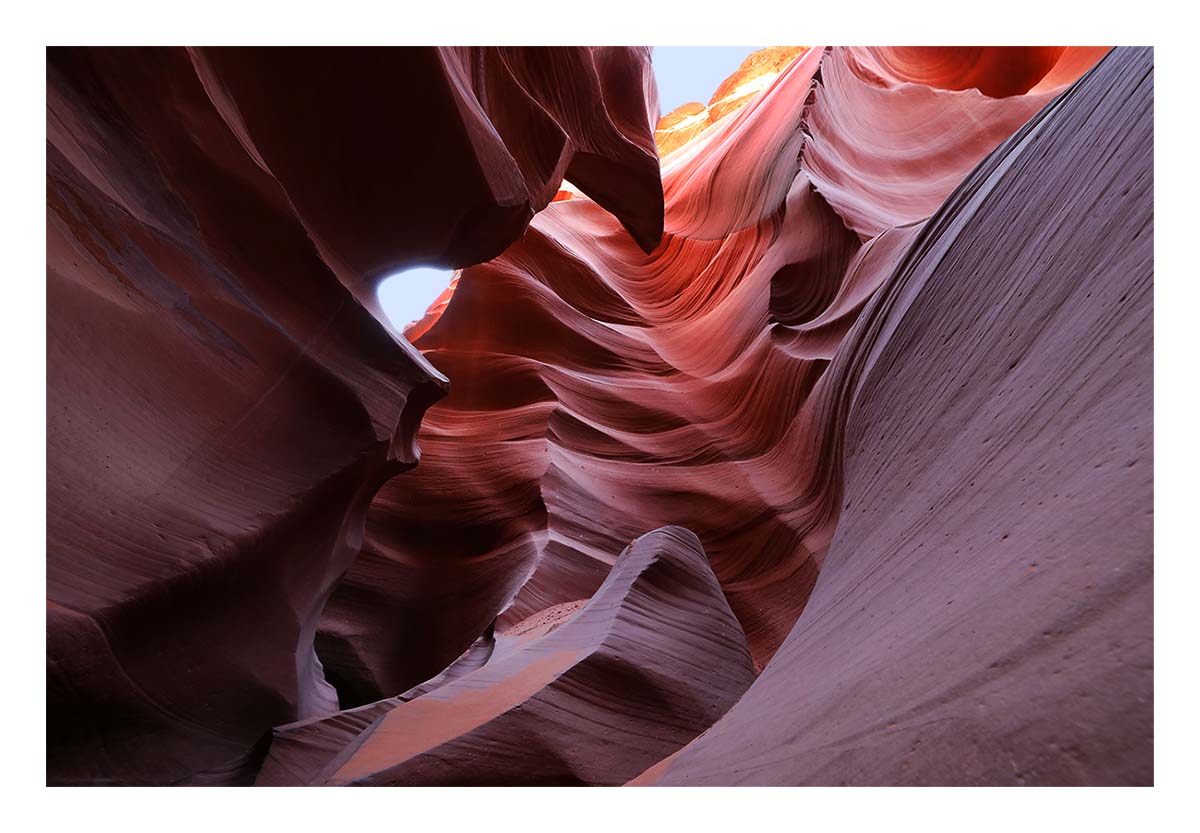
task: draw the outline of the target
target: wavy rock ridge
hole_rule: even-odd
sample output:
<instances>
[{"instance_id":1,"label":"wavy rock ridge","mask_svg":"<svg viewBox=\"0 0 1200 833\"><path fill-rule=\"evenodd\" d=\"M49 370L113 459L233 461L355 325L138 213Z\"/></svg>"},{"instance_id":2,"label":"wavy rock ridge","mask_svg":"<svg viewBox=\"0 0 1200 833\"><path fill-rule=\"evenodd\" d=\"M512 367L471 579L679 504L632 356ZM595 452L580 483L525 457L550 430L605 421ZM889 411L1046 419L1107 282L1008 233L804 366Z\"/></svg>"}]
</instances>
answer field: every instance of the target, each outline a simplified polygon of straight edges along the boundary
<instances>
[{"instance_id":1,"label":"wavy rock ridge","mask_svg":"<svg viewBox=\"0 0 1200 833\"><path fill-rule=\"evenodd\" d=\"M416 435L423 411L446 391L446 378L372 315L374 280L395 267L432 258L454 266L500 253L552 197L564 170L613 210L646 247L658 243L662 191L646 113L657 108L644 49L414 49L51 49L48 53L47 229L48 233L48 777L51 783L241 783L254 777L268 727L338 708L312 646L324 601L361 546L367 506L382 482L418 461ZM406 78L417 95L394 97L394 78Z\"/></svg>"},{"instance_id":2,"label":"wavy rock ridge","mask_svg":"<svg viewBox=\"0 0 1200 833\"><path fill-rule=\"evenodd\" d=\"M277 731L271 757L258 783L317 783L365 785L620 784L689 741L723 715L755 678L744 636L719 589L696 537L685 529L671 526L640 537L618 558L607 579L587 604L561 622L536 625L493 640L484 663L413 696L409 694L325 720L323 726L302 725ZM360 725L356 735L341 731L352 714Z\"/></svg>"},{"instance_id":3,"label":"wavy rock ridge","mask_svg":"<svg viewBox=\"0 0 1200 833\"><path fill-rule=\"evenodd\" d=\"M843 515L816 588L789 639L736 707L697 741L638 779L639 784L1143 784L1153 783L1152 567L1152 64L1149 50L1117 50L986 159L939 210L847 337L828 373L851 393L846 428Z\"/></svg>"},{"instance_id":4,"label":"wavy rock ridge","mask_svg":"<svg viewBox=\"0 0 1200 833\"><path fill-rule=\"evenodd\" d=\"M1152 780L1151 52L1129 48L807 48L753 55L702 110L661 120L645 49L51 50L49 94L50 468L49 780L56 783L767 783L1146 783ZM374 318L373 282L401 265L431 260L466 269L406 340ZM396 76L414 79L416 100L385 95ZM361 131L366 113L392 131Z\"/></svg>"},{"instance_id":5,"label":"wavy rock ridge","mask_svg":"<svg viewBox=\"0 0 1200 833\"><path fill-rule=\"evenodd\" d=\"M793 627L815 580L840 509L839 432L846 402L821 377L863 305L903 257L920 224L982 158L1054 97L1053 91L996 99L977 92L939 89L860 73L858 50L804 50L759 94L662 161L667 231L659 249L645 255L597 205L582 199L553 202L504 255L460 273L451 300L412 330L417 348L457 384L425 420L422 437L430 452L421 469L389 481L371 506L365 549L327 606L324 632L364 702L417 684L454 660L498 613L502 627L555 604L591 596L625 542L659 525L680 524L698 534L761 668ZM393 634L380 659L380 634ZM455 597L453 608L432 600Z\"/></svg>"}]
</instances>

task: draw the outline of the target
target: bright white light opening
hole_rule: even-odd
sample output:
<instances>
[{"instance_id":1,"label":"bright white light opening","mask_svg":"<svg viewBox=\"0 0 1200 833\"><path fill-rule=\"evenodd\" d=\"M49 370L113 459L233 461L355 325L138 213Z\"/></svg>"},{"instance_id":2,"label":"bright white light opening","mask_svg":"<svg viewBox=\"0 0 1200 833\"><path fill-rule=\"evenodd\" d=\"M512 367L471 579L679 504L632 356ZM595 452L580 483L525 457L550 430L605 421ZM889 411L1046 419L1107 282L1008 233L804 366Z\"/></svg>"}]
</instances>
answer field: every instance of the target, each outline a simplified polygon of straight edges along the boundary
<instances>
[{"instance_id":1,"label":"bright white light opening","mask_svg":"<svg viewBox=\"0 0 1200 833\"><path fill-rule=\"evenodd\" d=\"M383 280L377 288L377 297L382 308L394 328L402 332L423 317L430 306L448 287L454 274L454 270L426 267L418 267L391 275Z\"/></svg>"}]
</instances>

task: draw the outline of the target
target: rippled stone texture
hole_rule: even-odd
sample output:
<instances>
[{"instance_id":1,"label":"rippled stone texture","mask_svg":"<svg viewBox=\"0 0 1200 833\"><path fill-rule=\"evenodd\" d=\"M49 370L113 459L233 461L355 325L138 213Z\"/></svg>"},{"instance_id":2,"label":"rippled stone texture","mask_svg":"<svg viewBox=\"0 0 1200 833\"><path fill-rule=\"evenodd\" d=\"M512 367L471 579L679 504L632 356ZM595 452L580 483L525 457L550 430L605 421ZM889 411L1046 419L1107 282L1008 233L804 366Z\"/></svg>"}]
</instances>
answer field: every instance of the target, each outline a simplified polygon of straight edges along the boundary
<instances>
[{"instance_id":1,"label":"rippled stone texture","mask_svg":"<svg viewBox=\"0 0 1200 833\"><path fill-rule=\"evenodd\" d=\"M794 626L816 579L841 508L840 436L847 392L832 389L825 371L866 302L905 256L922 223L979 161L1054 98L1054 90L996 99L979 93L915 85L860 70L873 52L814 48L798 52L765 89L663 160L666 234L660 247L646 255L599 205L577 198L552 203L501 257L461 272L452 296L412 329L415 345L455 383L449 396L429 412L421 435L428 452L421 468L390 480L371 506L364 549L327 607L331 661L355 705L390 695L436 674L463 651L498 614L502 627L552 605L592 595L626 541L660 525L679 524L698 534L761 668Z\"/></svg>"},{"instance_id":2,"label":"rippled stone texture","mask_svg":"<svg viewBox=\"0 0 1200 833\"><path fill-rule=\"evenodd\" d=\"M48 86L48 779L53 783L914 783L1146 783L1152 780L1151 51L1078 48L806 48L753 55L689 127L663 120L655 159L656 92L644 48L206 49L50 50ZM374 287L380 276L420 261L465 268L406 340L378 320Z\"/></svg>"},{"instance_id":3,"label":"rippled stone texture","mask_svg":"<svg viewBox=\"0 0 1200 833\"><path fill-rule=\"evenodd\" d=\"M426 406L444 394L447 382L405 340L372 317L374 279L395 267L427 259L463 266L500 253L555 193L564 171L616 213L645 247L659 242L662 196L648 114L658 108L645 49L52 49L48 51L47 146L48 318L48 778L51 783L239 783L253 778L269 727L338 708L312 647L325 598L361 547L365 511L379 485L417 462L416 431Z\"/></svg>"},{"instance_id":4,"label":"rippled stone texture","mask_svg":"<svg viewBox=\"0 0 1200 833\"><path fill-rule=\"evenodd\" d=\"M1119 49L987 158L929 221L900 267L891 273L839 350L828 373L847 397L842 518L812 597L788 640L737 706L700 739L644 774L637 784L1149 784L1153 782L1152 515L1152 61L1149 49Z\"/></svg>"},{"instance_id":5,"label":"rippled stone texture","mask_svg":"<svg viewBox=\"0 0 1200 833\"><path fill-rule=\"evenodd\" d=\"M618 558L604 583L581 610L564 613L566 621L534 622L465 655L459 664L473 665L486 652L483 663L425 690L327 719L319 726L283 727L259 783L315 783L377 785L616 785L690 740L723 715L755 678L743 632L729 609L695 535L670 526L640 537Z\"/></svg>"}]
</instances>

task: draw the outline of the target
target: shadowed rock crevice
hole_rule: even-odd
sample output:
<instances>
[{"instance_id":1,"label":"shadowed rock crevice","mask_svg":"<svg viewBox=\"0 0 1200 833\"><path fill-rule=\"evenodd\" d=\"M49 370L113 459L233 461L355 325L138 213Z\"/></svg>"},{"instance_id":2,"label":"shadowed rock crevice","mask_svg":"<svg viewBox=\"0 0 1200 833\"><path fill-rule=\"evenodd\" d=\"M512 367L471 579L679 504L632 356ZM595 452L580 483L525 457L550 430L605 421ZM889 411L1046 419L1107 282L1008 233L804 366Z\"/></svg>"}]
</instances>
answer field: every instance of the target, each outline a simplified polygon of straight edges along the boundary
<instances>
[{"instance_id":1,"label":"shadowed rock crevice","mask_svg":"<svg viewBox=\"0 0 1200 833\"><path fill-rule=\"evenodd\" d=\"M638 193L606 200L651 245L662 197L650 128L646 85L605 92L606 78L648 75L647 49L536 49L50 49L47 54L48 544L48 779L50 783L170 784L244 782L254 746L270 727L337 708L312 644L328 596L362 548L367 508L381 484L418 461L417 435L423 415L447 390L447 380L399 335L381 323L373 283L400 265L430 260L468 266L502 252L555 193L563 168L577 146L621 171ZM523 58L559 72L553 95L529 94ZM491 123L489 115L533 108L547 111L546 120ZM329 666L347 692L353 682L345 668ZM557 117L563 128L548 139L546 126Z\"/></svg>"},{"instance_id":2,"label":"shadowed rock crevice","mask_svg":"<svg viewBox=\"0 0 1200 833\"><path fill-rule=\"evenodd\" d=\"M484 785L618 784L700 733L730 707L755 677L744 635L728 606L695 535L673 526L642 536L623 552L594 597L575 609L482 641L439 678L417 691L352 711L277 729L271 752L258 783L265 785L303 784Z\"/></svg>"}]
</instances>

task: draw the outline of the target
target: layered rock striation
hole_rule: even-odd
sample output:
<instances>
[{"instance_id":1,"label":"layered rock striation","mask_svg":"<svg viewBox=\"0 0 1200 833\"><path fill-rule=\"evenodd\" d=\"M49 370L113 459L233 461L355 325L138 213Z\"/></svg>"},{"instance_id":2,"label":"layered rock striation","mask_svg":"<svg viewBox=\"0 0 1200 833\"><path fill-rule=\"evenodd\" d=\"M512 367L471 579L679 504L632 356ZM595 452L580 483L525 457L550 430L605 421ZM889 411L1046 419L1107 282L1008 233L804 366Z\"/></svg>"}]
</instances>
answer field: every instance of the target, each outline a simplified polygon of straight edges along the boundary
<instances>
[{"instance_id":1,"label":"layered rock striation","mask_svg":"<svg viewBox=\"0 0 1200 833\"><path fill-rule=\"evenodd\" d=\"M642 536L619 556L604 583L583 607L525 625L471 649L439 679L417 691L319 721L279 729L259 784L322 783L337 785L617 785L684 745L726 712L755 678L743 631L730 611L696 537L685 529L669 527Z\"/></svg>"},{"instance_id":2,"label":"layered rock striation","mask_svg":"<svg viewBox=\"0 0 1200 833\"><path fill-rule=\"evenodd\" d=\"M843 342L826 376L846 397L843 507L838 529L809 603L782 648L736 707L701 738L637 779L640 784L1148 784L1153 782L1152 471L1152 62L1149 50L1118 49L984 160L926 224Z\"/></svg>"},{"instance_id":3,"label":"layered rock striation","mask_svg":"<svg viewBox=\"0 0 1200 833\"><path fill-rule=\"evenodd\" d=\"M697 533L761 668L791 631L815 582L842 506L840 442L847 396L822 377L867 301L906 255L923 222L986 155L1055 97L1054 90L1002 98L887 79L860 69L869 54L858 49L802 50L763 90L662 161L666 232L659 248L647 255L596 203L578 198L552 202L504 255L460 273L451 297L411 330L415 345L456 384L424 421L425 464L388 482L371 506L363 552L330 600L320 641L358 704L407 688L433 675L458 656L497 615L503 627L556 604L591 596L627 541L659 525L678 524Z\"/></svg>"},{"instance_id":4,"label":"layered rock striation","mask_svg":"<svg viewBox=\"0 0 1200 833\"><path fill-rule=\"evenodd\" d=\"M657 109L646 49L413 49L51 49L48 53L47 145L48 323L48 780L52 783L239 783L253 779L269 727L338 708L312 647L325 599L361 548L366 511L379 485L418 461L417 430L424 410L446 392L446 378L371 313L374 280L410 262L473 263L501 252L551 198L564 172L617 213L643 246L654 247L661 229L661 186L647 114ZM398 78L415 94L394 95Z\"/></svg>"},{"instance_id":5,"label":"layered rock striation","mask_svg":"<svg viewBox=\"0 0 1200 833\"><path fill-rule=\"evenodd\" d=\"M1152 781L1152 53L1135 48L777 48L752 56L707 104L659 121L648 50L628 48L194 49L50 49L48 88L48 778L52 783L467 784L1114 784ZM450 288L404 336L383 322L372 288L383 275L419 262L461 268Z\"/></svg>"}]
</instances>

